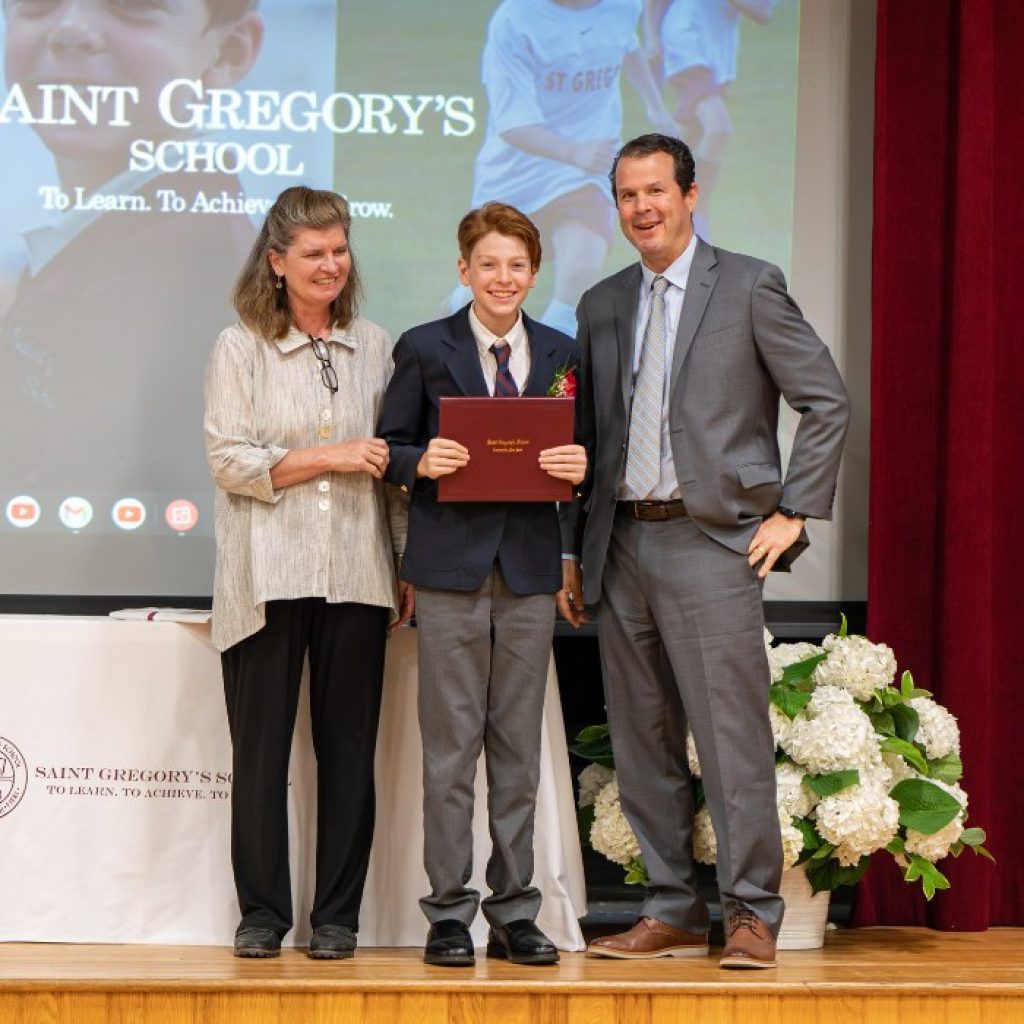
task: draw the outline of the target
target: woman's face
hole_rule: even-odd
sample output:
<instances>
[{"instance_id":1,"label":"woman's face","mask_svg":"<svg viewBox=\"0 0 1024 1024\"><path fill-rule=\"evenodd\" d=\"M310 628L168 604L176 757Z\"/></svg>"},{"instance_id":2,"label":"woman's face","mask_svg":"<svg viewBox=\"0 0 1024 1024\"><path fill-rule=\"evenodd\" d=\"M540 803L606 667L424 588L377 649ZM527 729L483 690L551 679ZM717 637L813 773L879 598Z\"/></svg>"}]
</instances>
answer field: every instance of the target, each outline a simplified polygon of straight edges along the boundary
<instances>
[{"instance_id":1,"label":"woman's face","mask_svg":"<svg viewBox=\"0 0 1024 1024\"><path fill-rule=\"evenodd\" d=\"M299 229L284 254L270 251L269 258L274 274L283 278L290 306L307 310L322 307L325 311L341 293L348 279L352 264L345 229L340 225L324 229Z\"/></svg>"}]
</instances>

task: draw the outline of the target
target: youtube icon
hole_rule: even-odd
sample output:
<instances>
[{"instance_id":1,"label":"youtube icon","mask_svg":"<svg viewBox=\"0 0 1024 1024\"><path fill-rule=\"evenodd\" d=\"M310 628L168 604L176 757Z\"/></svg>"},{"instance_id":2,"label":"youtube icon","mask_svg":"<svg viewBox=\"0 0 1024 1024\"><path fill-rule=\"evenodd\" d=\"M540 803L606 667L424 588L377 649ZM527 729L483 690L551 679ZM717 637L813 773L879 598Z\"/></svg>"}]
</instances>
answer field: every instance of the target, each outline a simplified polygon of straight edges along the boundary
<instances>
[{"instance_id":1,"label":"youtube icon","mask_svg":"<svg viewBox=\"0 0 1024 1024\"><path fill-rule=\"evenodd\" d=\"M40 505L32 496L20 495L9 500L6 507L6 516L11 525L20 528L26 528L34 526L39 520L41 513Z\"/></svg>"}]
</instances>

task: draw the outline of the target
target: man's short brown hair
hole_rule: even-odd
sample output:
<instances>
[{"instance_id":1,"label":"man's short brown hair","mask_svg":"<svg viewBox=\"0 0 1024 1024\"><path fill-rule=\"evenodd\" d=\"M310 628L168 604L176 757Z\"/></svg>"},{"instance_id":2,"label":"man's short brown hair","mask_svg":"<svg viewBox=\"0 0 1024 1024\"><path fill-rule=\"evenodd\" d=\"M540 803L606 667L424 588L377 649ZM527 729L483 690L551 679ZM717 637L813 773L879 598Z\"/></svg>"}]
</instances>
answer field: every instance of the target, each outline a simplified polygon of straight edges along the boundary
<instances>
[{"instance_id":1,"label":"man's short brown hair","mask_svg":"<svg viewBox=\"0 0 1024 1024\"><path fill-rule=\"evenodd\" d=\"M536 272L541 263L542 251L540 234L536 226L527 216L511 205L493 201L472 210L463 217L459 225L457 235L460 253L463 260L469 263L472 250L483 237L492 232L517 239L523 242L530 260L532 270Z\"/></svg>"}]
</instances>

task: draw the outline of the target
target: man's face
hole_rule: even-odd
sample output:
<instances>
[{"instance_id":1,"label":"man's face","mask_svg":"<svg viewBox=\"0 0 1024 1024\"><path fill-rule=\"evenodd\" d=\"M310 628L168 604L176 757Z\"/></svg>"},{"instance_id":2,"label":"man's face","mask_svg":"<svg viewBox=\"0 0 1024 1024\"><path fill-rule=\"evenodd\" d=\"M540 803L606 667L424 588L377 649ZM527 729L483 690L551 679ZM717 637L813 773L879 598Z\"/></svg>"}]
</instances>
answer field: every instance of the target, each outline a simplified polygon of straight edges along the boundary
<instances>
[{"instance_id":1,"label":"man's face","mask_svg":"<svg viewBox=\"0 0 1024 1024\"><path fill-rule=\"evenodd\" d=\"M35 125L44 142L55 154L86 158L114 147L123 147L131 138L166 137L168 129L159 118L156 107L157 96L166 83L176 78L201 79L217 64L220 48L228 29L207 29L209 13L205 0L3 0L7 20L5 66L7 85L20 84L35 113L41 101L38 86L46 84L134 86L140 90L139 105L128 105L127 112L131 127L116 128L87 125L79 114L77 125Z\"/></svg>"},{"instance_id":2,"label":"man's face","mask_svg":"<svg viewBox=\"0 0 1024 1024\"><path fill-rule=\"evenodd\" d=\"M698 189L695 183L685 195L675 180L673 159L669 154L660 152L645 156L619 159L615 177L616 204L623 235L638 251L644 264L656 272L663 272L686 248L692 233L691 215L697 201Z\"/></svg>"},{"instance_id":3,"label":"man's face","mask_svg":"<svg viewBox=\"0 0 1024 1024\"><path fill-rule=\"evenodd\" d=\"M537 270L532 266L527 249L522 239L492 231L481 238L472 249L469 261L459 259L459 271L462 284L469 286L473 292L475 312L485 326L495 334L502 335L515 324L521 306L535 283Z\"/></svg>"}]
</instances>

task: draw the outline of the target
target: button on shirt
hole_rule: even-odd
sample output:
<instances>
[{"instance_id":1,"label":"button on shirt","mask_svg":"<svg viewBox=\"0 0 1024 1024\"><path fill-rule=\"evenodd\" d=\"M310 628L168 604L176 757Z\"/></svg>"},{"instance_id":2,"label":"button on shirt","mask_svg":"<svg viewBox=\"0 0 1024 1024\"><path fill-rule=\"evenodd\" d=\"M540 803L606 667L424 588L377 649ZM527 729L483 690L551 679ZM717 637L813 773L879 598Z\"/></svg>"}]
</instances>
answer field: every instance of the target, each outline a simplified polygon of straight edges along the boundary
<instances>
[{"instance_id":1,"label":"button on shirt","mask_svg":"<svg viewBox=\"0 0 1024 1024\"><path fill-rule=\"evenodd\" d=\"M366 473L324 473L296 485L274 490L269 472L291 449L310 448L373 435L379 408L392 367L390 338L379 326L358 318L345 330L335 329L326 343L340 384L336 395L325 388L308 336L293 329L285 338L268 342L238 324L223 331L216 342L207 371L205 430L208 461L217 487L215 514L217 553L213 606L213 641L221 651L261 629L265 622L265 601L320 596L331 602L352 602L396 608L395 557L404 550L407 497Z\"/></svg>"},{"instance_id":2,"label":"button on shirt","mask_svg":"<svg viewBox=\"0 0 1024 1024\"><path fill-rule=\"evenodd\" d=\"M658 484L650 494L640 495L632 493L623 481L620 485L618 497L623 500L665 500L681 498L670 443L669 396L672 363L678 326L690 270L697 243L696 235L692 233L690 241L683 253L661 274L669 283L665 293L666 334L665 343L665 384L663 396L661 435L661 470ZM641 263L642 279L636 321L632 375L634 383L639 372L644 334L650 314L652 299L652 284L657 274Z\"/></svg>"},{"instance_id":3,"label":"button on shirt","mask_svg":"<svg viewBox=\"0 0 1024 1024\"><path fill-rule=\"evenodd\" d=\"M509 370L521 395L526 385L531 367L529 342L522 316L521 311L515 324L504 337L504 341L510 345L512 350L509 361ZM470 326L477 344L483 374L490 396L494 395L497 361L490 349L502 336L495 335L479 320L471 304L469 314Z\"/></svg>"}]
</instances>

